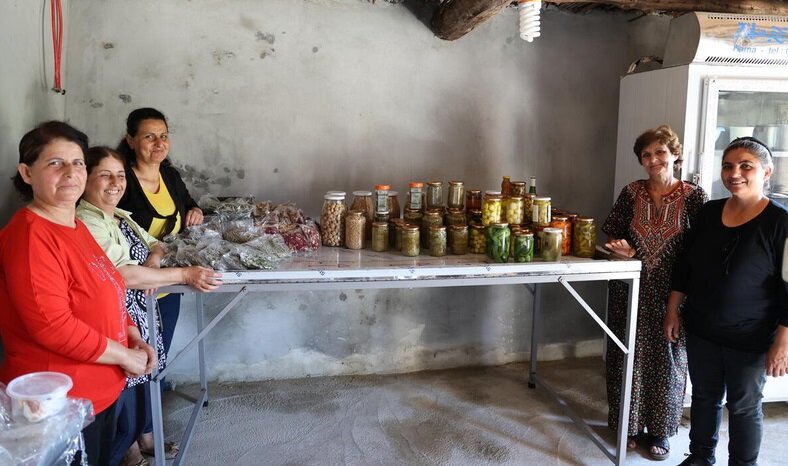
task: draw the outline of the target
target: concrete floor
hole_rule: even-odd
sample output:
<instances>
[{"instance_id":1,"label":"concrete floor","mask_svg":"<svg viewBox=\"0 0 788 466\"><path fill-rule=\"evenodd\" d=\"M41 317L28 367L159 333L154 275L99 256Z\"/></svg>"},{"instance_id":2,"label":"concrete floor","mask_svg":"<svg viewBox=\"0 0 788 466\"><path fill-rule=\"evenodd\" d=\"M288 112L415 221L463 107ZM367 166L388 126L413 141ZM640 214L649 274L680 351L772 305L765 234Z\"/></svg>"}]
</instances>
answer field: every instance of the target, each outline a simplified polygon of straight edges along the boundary
<instances>
[{"instance_id":1,"label":"concrete floor","mask_svg":"<svg viewBox=\"0 0 788 466\"><path fill-rule=\"evenodd\" d=\"M211 384L211 403L203 410L184 464L195 465L606 465L612 462L560 411L560 407L541 390L527 388L527 364L512 364L506 366L439 371L387 376L356 376L287 380L237 384ZM539 373L612 446L613 433L607 429L603 362L598 358L539 363ZM761 466L788 464L788 403L770 403L765 405L766 421L760 461ZM190 398L198 388L190 384L165 394L165 430L169 440L175 440L187 423L191 410ZM685 418L678 435L672 439L672 456L659 464L679 464L688 450L688 422ZM627 453L627 465L654 465L643 447ZM717 464L727 464L727 425L722 428Z\"/></svg>"}]
</instances>

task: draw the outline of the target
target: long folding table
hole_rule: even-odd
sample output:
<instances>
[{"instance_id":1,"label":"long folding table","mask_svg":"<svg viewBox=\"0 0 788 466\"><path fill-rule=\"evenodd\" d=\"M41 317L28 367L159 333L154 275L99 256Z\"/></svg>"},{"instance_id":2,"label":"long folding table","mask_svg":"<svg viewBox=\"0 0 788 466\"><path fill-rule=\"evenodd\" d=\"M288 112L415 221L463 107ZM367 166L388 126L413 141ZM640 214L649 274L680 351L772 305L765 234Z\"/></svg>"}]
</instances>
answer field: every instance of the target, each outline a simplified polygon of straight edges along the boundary
<instances>
[{"instance_id":1,"label":"long folding table","mask_svg":"<svg viewBox=\"0 0 788 466\"><path fill-rule=\"evenodd\" d=\"M203 295L197 292L196 301L197 333L177 355L169 359L167 369L154 373L150 384L155 445L155 465L165 466L163 421L160 385L174 363L197 346L199 369L200 392L180 445L180 453L173 464L184 463L200 411L208 402L208 390L204 338L234 307L247 294L253 292L292 292L324 290L448 287L523 284L532 295L533 309L528 387L543 389L603 452L616 465L625 464L626 446L630 398L640 272L641 264L638 260L585 259L568 256L557 262L491 263L482 255L474 254L438 257L425 256L407 257L395 253L322 247L317 251L284 259L275 270L223 272L223 285L215 292L236 294L209 322L205 324ZM614 448L610 450L607 444L537 373L537 353L543 318L541 297L543 284L556 283L562 286L625 354L621 387L620 420ZM614 279L629 283L629 308L624 342L618 339L570 283L576 282L605 281ZM156 337L153 297L148 297L149 335ZM159 290L169 292L196 292L186 286L171 286Z\"/></svg>"}]
</instances>

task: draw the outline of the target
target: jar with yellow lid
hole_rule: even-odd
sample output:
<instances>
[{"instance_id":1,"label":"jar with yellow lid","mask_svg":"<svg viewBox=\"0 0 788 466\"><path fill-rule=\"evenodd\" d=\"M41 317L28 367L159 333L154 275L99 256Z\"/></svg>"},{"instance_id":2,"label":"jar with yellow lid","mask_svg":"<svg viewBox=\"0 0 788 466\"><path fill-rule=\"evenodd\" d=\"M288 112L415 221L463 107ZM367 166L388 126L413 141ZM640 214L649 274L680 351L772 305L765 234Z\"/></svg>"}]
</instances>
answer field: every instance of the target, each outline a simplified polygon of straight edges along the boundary
<instances>
[{"instance_id":1,"label":"jar with yellow lid","mask_svg":"<svg viewBox=\"0 0 788 466\"><path fill-rule=\"evenodd\" d=\"M543 226L549 226L551 221L551 197L537 197L533 199L532 214L532 221L538 225Z\"/></svg>"},{"instance_id":2,"label":"jar with yellow lid","mask_svg":"<svg viewBox=\"0 0 788 466\"><path fill-rule=\"evenodd\" d=\"M429 232L432 227L443 226L443 220L440 209L428 209L424 214L421 225L422 247L429 250L429 243L430 239Z\"/></svg>"},{"instance_id":3,"label":"jar with yellow lid","mask_svg":"<svg viewBox=\"0 0 788 466\"><path fill-rule=\"evenodd\" d=\"M388 250L389 240L389 222L374 222L372 228L371 249L376 252L383 252Z\"/></svg>"},{"instance_id":4,"label":"jar with yellow lid","mask_svg":"<svg viewBox=\"0 0 788 466\"><path fill-rule=\"evenodd\" d=\"M437 257L441 257L446 255L447 243L447 234L446 227L441 225L442 226L432 226L429 230L429 255Z\"/></svg>"},{"instance_id":5,"label":"jar with yellow lid","mask_svg":"<svg viewBox=\"0 0 788 466\"><path fill-rule=\"evenodd\" d=\"M508 261L510 250L510 232L508 224L504 223L493 223L487 227L487 244L486 251L489 258L494 261L504 263Z\"/></svg>"},{"instance_id":6,"label":"jar with yellow lid","mask_svg":"<svg viewBox=\"0 0 788 466\"><path fill-rule=\"evenodd\" d=\"M541 257L546 261L558 261L561 256L562 236L562 230L558 228L547 227L542 230L541 241Z\"/></svg>"},{"instance_id":7,"label":"jar with yellow lid","mask_svg":"<svg viewBox=\"0 0 788 466\"><path fill-rule=\"evenodd\" d=\"M500 192L494 191L486 191L482 201L482 224L488 226L494 223L501 223L503 219L502 215L503 211L503 200Z\"/></svg>"},{"instance_id":8,"label":"jar with yellow lid","mask_svg":"<svg viewBox=\"0 0 788 466\"><path fill-rule=\"evenodd\" d=\"M567 256L571 254L572 250L571 244L572 232L572 225L567 215L557 215L552 218L550 225L552 227L562 229L562 241L561 252L562 256Z\"/></svg>"},{"instance_id":9,"label":"jar with yellow lid","mask_svg":"<svg viewBox=\"0 0 788 466\"><path fill-rule=\"evenodd\" d=\"M459 255L467 254L468 250L468 229L467 225L454 225L449 228L449 242L452 254Z\"/></svg>"},{"instance_id":10,"label":"jar with yellow lid","mask_svg":"<svg viewBox=\"0 0 788 466\"><path fill-rule=\"evenodd\" d=\"M521 224L524 220L524 198L521 196L511 196L506 202L506 212L505 219L508 224Z\"/></svg>"},{"instance_id":11,"label":"jar with yellow lid","mask_svg":"<svg viewBox=\"0 0 788 466\"><path fill-rule=\"evenodd\" d=\"M367 239L371 239L371 232L375 211L372 195L372 191L353 191L353 200L350 206L349 210L358 210L363 212L366 220L365 227L365 235Z\"/></svg>"},{"instance_id":12,"label":"jar with yellow lid","mask_svg":"<svg viewBox=\"0 0 788 466\"><path fill-rule=\"evenodd\" d=\"M596 228L594 220L592 217L583 217L578 217L574 226L573 251L574 256L586 258L593 258L596 247Z\"/></svg>"},{"instance_id":13,"label":"jar with yellow lid","mask_svg":"<svg viewBox=\"0 0 788 466\"><path fill-rule=\"evenodd\" d=\"M486 237L485 226L480 223L475 222L470 224L470 228L468 234L468 252L476 254L484 254L486 249Z\"/></svg>"},{"instance_id":14,"label":"jar with yellow lid","mask_svg":"<svg viewBox=\"0 0 788 466\"><path fill-rule=\"evenodd\" d=\"M533 233L524 231L517 232L514 238L514 252L513 256L514 262L532 262L534 254L534 237Z\"/></svg>"},{"instance_id":15,"label":"jar with yellow lid","mask_svg":"<svg viewBox=\"0 0 788 466\"><path fill-rule=\"evenodd\" d=\"M442 182L438 181L427 182L427 188L426 209L441 209L444 207L443 202L443 187Z\"/></svg>"},{"instance_id":16,"label":"jar with yellow lid","mask_svg":"<svg viewBox=\"0 0 788 466\"><path fill-rule=\"evenodd\" d=\"M464 209L464 204L465 190L464 185L462 181L449 181L448 190L447 203L448 209Z\"/></svg>"},{"instance_id":17,"label":"jar with yellow lid","mask_svg":"<svg viewBox=\"0 0 788 466\"><path fill-rule=\"evenodd\" d=\"M455 208L449 208L448 211L445 222L447 226L460 225L467 225L467 219L464 210Z\"/></svg>"},{"instance_id":18,"label":"jar with yellow lid","mask_svg":"<svg viewBox=\"0 0 788 466\"><path fill-rule=\"evenodd\" d=\"M403 224L402 228L401 251L404 256L414 257L419 255L420 247L420 235L418 226L407 224Z\"/></svg>"},{"instance_id":19,"label":"jar with yellow lid","mask_svg":"<svg viewBox=\"0 0 788 466\"><path fill-rule=\"evenodd\" d=\"M346 218L345 237L345 244L348 249L363 249L365 241L365 224L366 220L362 211L354 210L350 210Z\"/></svg>"}]
</instances>

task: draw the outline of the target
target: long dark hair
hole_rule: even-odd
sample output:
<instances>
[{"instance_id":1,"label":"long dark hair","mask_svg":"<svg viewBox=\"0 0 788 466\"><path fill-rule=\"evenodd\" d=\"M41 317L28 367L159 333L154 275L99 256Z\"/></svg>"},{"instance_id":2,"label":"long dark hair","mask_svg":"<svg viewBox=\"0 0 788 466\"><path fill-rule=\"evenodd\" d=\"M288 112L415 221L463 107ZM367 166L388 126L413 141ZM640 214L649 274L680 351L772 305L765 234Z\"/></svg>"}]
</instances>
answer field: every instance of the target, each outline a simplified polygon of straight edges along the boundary
<instances>
[{"instance_id":1,"label":"long dark hair","mask_svg":"<svg viewBox=\"0 0 788 466\"><path fill-rule=\"evenodd\" d=\"M158 120L163 122L168 129L167 119L163 113L156 109L148 107L140 108L134 110L128 115L126 123L126 134L132 137L136 136L139 129L140 123L144 120ZM118 152L123 155L127 164L132 167L136 165L136 154L127 142L125 135L121 140L117 148ZM168 167L171 163L167 157L161 164Z\"/></svg>"},{"instance_id":2,"label":"long dark hair","mask_svg":"<svg viewBox=\"0 0 788 466\"><path fill-rule=\"evenodd\" d=\"M77 144L80 148L84 157L88 148L88 136L84 133L70 125L61 121L49 121L40 124L35 128L24 135L20 141L19 146L19 162L29 166L36 162L46 146L55 140L60 139ZM24 200L31 200L33 196L32 186L25 182L18 171L12 178L14 186Z\"/></svg>"}]
</instances>

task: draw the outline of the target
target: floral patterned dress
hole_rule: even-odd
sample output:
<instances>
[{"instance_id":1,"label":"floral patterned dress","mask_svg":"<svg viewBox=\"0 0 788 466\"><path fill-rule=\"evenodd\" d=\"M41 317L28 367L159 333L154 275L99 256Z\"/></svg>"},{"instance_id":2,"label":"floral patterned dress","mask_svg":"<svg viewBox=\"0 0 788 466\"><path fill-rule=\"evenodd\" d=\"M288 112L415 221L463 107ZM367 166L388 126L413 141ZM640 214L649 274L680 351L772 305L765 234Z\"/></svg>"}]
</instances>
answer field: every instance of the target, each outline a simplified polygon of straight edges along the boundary
<instances>
[{"instance_id":1,"label":"floral patterned dress","mask_svg":"<svg viewBox=\"0 0 788 466\"><path fill-rule=\"evenodd\" d=\"M142 339L150 344L148 325L148 317L146 305L146 298L144 290L127 289L125 300L126 309L135 325L139 328ZM135 234L133 230L125 220L121 219L118 227L130 246L130 257L142 264L147 260L150 251L147 245ZM159 359L157 368L161 371L165 368L166 362L161 330L161 319L159 315L158 302L154 300L157 318L157 335L156 348ZM126 388L150 381L150 374L138 377L127 377Z\"/></svg>"},{"instance_id":2,"label":"floral patterned dress","mask_svg":"<svg viewBox=\"0 0 788 466\"><path fill-rule=\"evenodd\" d=\"M664 339L663 322L673 266L682 245L683 236L696 212L707 199L705 192L696 185L682 182L671 192L663 196L661 207L657 208L648 192L645 180L638 180L624 187L602 228L610 238L624 238L636 252L636 258L642 261L642 266L639 297L628 436L633 436L645 429L653 436L667 438L677 433L686 385L687 363L684 333L675 344ZM609 408L608 424L611 429L617 430L619 414L624 355L613 342L609 341L607 347L607 388ZM628 285L621 281L610 281L608 292L608 325L620 339L624 341L628 301Z\"/></svg>"}]
</instances>

